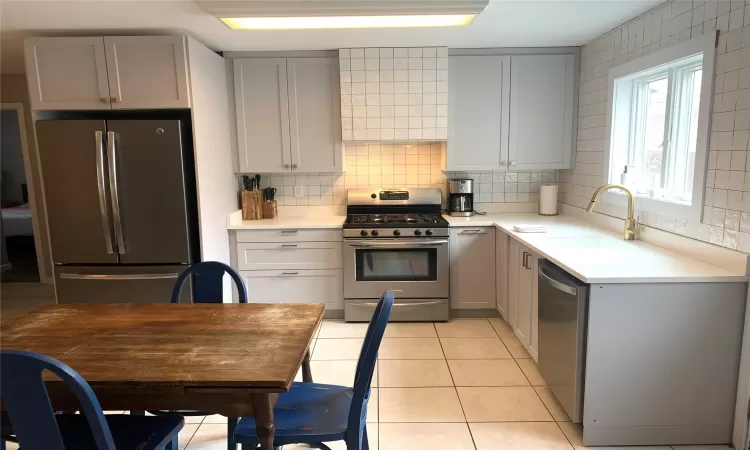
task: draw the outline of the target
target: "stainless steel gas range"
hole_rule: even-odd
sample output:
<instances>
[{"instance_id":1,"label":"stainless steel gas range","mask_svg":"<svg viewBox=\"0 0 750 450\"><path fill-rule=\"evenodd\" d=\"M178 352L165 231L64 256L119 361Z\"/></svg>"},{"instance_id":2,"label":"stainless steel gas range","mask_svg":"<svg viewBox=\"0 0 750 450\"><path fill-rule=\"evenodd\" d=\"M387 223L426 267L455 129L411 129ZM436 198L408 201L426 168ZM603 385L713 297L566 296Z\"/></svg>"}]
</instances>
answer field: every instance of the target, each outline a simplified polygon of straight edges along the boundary
<instances>
[{"instance_id":1,"label":"stainless steel gas range","mask_svg":"<svg viewBox=\"0 0 750 450\"><path fill-rule=\"evenodd\" d=\"M365 189L349 189L347 193L347 217L344 227L344 288L346 321L369 321L380 296L385 290L396 290L396 299L390 321L448 321L450 312L449 290L449 232L448 223L441 215L441 190L420 188L397 190Z\"/></svg>"}]
</instances>

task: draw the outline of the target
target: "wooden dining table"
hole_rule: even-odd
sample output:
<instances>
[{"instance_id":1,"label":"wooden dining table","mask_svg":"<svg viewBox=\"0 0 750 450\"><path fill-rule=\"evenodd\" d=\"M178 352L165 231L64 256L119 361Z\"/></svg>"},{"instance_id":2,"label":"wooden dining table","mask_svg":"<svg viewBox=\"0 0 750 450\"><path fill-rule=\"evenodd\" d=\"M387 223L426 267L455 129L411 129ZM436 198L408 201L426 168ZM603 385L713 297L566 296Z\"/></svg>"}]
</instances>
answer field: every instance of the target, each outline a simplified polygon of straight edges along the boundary
<instances>
[{"instance_id":1,"label":"wooden dining table","mask_svg":"<svg viewBox=\"0 0 750 450\"><path fill-rule=\"evenodd\" d=\"M261 449L273 450L274 428L273 409L279 394L289 390L297 372L302 368L306 379L311 379L308 349L322 320L324 308L323 304L115 304L105 305L72 304L47 306L2 324L0 328L0 348L34 351L53 357L71 366L90 384L104 410L201 410L232 417L254 416ZM54 410L78 410L79 406L72 392L53 375L46 373L46 382Z\"/></svg>"}]
</instances>

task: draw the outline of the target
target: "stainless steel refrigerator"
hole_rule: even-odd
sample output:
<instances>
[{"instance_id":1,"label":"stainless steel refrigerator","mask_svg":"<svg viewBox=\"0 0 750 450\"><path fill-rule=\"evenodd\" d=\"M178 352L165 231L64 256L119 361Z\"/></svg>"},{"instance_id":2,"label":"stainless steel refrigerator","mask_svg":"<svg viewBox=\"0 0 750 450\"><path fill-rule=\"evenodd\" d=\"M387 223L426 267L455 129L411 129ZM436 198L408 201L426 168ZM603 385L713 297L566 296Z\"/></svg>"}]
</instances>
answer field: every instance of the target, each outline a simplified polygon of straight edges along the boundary
<instances>
[{"instance_id":1,"label":"stainless steel refrigerator","mask_svg":"<svg viewBox=\"0 0 750 450\"><path fill-rule=\"evenodd\" d=\"M180 120L43 120L37 122L37 133L54 266L55 284L58 303L150 303L169 302L172 287L178 275L197 259L196 203L193 158L185 123ZM190 299L191 287L185 286L182 299Z\"/></svg>"}]
</instances>

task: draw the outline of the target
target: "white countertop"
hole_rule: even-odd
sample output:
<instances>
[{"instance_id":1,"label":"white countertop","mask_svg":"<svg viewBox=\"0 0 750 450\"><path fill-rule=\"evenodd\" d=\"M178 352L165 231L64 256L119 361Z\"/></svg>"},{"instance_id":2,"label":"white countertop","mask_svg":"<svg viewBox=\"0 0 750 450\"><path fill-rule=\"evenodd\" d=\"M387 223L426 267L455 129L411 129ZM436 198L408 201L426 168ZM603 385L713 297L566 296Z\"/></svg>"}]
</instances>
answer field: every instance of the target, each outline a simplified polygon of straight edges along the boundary
<instances>
[{"instance_id":1,"label":"white countertop","mask_svg":"<svg viewBox=\"0 0 750 450\"><path fill-rule=\"evenodd\" d=\"M247 230L280 229L302 228L313 229L341 229L347 216L337 215L322 215L316 216L294 217L285 216L273 219L251 220L242 220L241 211L237 211L228 215L227 220L227 229L234 230Z\"/></svg>"},{"instance_id":2,"label":"white countertop","mask_svg":"<svg viewBox=\"0 0 750 450\"><path fill-rule=\"evenodd\" d=\"M670 282L743 282L749 279L744 273L735 272L675 253L641 241L625 241L622 236L567 216L557 216L547 217L534 214L492 214L465 218L444 216L452 227L469 227L492 226L499 228L541 256L551 261L586 283L647 283ZM520 233L513 231L513 225L544 225L547 229L547 233Z\"/></svg>"},{"instance_id":3,"label":"white countertop","mask_svg":"<svg viewBox=\"0 0 750 450\"><path fill-rule=\"evenodd\" d=\"M588 283L724 282L745 282L749 279L744 273L723 268L640 241L625 241L620 234L611 232L569 216L543 216L527 213L502 213L465 217L444 216L452 227L497 227L539 255L551 261L581 280ZM278 217L274 219L247 221L241 220L241 210L227 216L227 228L231 230L298 229L341 229L346 217L341 215L322 215L299 217ZM518 224L543 225L548 229L545 233L520 233L513 231L513 226Z\"/></svg>"}]
</instances>

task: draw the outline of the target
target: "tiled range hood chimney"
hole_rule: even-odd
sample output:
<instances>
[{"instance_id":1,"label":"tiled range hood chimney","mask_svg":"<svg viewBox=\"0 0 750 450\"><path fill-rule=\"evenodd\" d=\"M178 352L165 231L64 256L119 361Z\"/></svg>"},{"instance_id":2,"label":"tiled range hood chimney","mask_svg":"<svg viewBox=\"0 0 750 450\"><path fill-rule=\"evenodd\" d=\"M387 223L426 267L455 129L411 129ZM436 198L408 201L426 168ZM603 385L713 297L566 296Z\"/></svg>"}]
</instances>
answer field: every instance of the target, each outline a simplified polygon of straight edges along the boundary
<instances>
[{"instance_id":1,"label":"tiled range hood chimney","mask_svg":"<svg viewBox=\"0 0 750 450\"><path fill-rule=\"evenodd\" d=\"M448 47L415 48L356 48L339 50L341 93L342 137L344 141L447 141L448 89Z\"/></svg>"}]
</instances>

